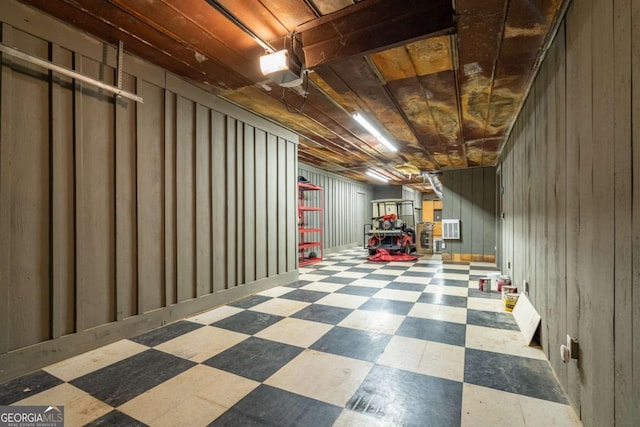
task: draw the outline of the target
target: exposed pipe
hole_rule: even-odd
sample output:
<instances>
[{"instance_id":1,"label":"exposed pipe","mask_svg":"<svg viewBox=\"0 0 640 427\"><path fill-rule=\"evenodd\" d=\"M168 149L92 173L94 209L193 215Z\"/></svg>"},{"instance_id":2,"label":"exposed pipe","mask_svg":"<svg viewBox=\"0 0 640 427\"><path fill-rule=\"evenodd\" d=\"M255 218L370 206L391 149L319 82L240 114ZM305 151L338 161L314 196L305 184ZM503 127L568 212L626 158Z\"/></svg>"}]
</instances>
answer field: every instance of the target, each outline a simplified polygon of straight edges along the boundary
<instances>
[{"instance_id":1,"label":"exposed pipe","mask_svg":"<svg viewBox=\"0 0 640 427\"><path fill-rule=\"evenodd\" d=\"M135 94L123 90L119 88L104 83L100 81L81 74L69 69L57 65L5 45L0 43L0 52L17 58L67 76L77 80L85 82L107 91L111 92L115 94L138 102L143 103L143 98Z\"/></svg>"},{"instance_id":2,"label":"exposed pipe","mask_svg":"<svg viewBox=\"0 0 640 427\"><path fill-rule=\"evenodd\" d=\"M440 199L442 199L442 184L440 180L436 174L428 173L426 173L422 176L426 176L426 177L429 181L435 193L438 197Z\"/></svg>"}]
</instances>

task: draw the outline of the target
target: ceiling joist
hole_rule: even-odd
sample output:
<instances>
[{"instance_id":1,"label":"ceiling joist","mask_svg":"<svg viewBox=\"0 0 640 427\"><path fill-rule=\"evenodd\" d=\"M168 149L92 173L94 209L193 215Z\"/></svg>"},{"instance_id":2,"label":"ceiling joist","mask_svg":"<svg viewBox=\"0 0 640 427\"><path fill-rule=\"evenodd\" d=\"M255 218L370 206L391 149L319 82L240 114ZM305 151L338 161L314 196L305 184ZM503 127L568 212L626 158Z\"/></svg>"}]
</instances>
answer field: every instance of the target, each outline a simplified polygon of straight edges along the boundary
<instances>
[{"instance_id":1,"label":"ceiling joist","mask_svg":"<svg viewBox=\"0 0 640 427\"><path fill-rule=\"evenodd\" d=\"M435 0L427 2L423 0L379 0L358 3L300 26L296 29L296 36L303 48L306 67L311 69L315 67L352 56L369 54L412 41L454 32L454 13L451 0Z\"/></svg>"}]
</instances>

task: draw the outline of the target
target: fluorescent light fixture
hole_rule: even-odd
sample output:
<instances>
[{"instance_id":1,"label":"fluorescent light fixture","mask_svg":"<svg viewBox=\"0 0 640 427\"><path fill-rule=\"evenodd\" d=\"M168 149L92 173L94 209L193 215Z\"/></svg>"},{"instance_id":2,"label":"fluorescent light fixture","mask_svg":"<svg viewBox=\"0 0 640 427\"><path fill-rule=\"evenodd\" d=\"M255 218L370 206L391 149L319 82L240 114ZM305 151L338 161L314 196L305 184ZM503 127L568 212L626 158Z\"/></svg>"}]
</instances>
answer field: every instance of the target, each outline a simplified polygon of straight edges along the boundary
<instances>
[{"instance_id":1,"label":"fluorescent light fixture","mask_svg":"<svg viewBox=\"0 0 640 427\"><path fill-rule=\"evenodd\" d=\"M373 125L362 116L358 113L351 115L355 120L371 134L380 142L391 151L396 152L397 150Z\"/></svg>"},{"instance_id":2,"label":"fluorescent light fixture","mask_svg":"<svg viewBox=\"0 0 640 427\"><path fill-rule=\"evenodd\" d=\"M366 174L371 177L384 182L388 182L389 180L381 175L375 172L371 171L367 171Z\"/></svg>"},{"instance_id":3,"label":"fluorescent light fixture","mask_svg":"<svg viewBox=\"0 0 640 427\"><path fill-rule=\"evenodd\" d=\"M276 72L288 70L288 55L287 50L281 50L276 52L269 54L264 55L260 57L260 66L262 74L265 76Z\"/></svg>"}]
</instances>

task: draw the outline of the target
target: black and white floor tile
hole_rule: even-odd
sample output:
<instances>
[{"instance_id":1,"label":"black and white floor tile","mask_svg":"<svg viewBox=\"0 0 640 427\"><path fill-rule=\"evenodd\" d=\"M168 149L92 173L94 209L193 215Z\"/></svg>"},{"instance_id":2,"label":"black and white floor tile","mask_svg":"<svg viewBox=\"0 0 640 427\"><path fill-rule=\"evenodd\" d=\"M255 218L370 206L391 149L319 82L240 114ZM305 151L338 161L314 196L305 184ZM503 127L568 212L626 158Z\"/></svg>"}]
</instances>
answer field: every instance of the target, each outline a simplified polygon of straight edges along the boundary
<instances>
[{"instance_id":1,"label":"black and white floor tile","mask_svg":"<svg viewBox=\"0 0 640 427\"><path fill-rule=\"evenodd\" d=\"M511 314L505 312L499 294L478 292L476 279L496 269L485 263L450 263L426 256L415 262L368 263L365 250L355 249L328 256L323 262L302 268L298 282L277 287L147 333L128 340L124 340L47 367L39 371L0 385L0 405L52 404L65 406L67 426L83 425L104 426L284 426L581 426L553 375L542 351L526 345Z\"/></svg>"}]
</instances>

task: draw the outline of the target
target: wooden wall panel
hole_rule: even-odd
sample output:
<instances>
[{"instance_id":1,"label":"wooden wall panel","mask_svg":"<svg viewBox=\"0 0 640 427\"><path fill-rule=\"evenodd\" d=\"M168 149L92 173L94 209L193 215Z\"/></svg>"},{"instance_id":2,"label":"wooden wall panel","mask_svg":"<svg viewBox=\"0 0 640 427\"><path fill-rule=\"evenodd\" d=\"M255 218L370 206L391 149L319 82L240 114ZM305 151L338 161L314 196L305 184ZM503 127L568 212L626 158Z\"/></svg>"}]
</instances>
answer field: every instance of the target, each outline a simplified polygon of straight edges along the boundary
<instances>
[{"instance_id":1,"label":"wooden wall panel","mask_svg":"<svg viewBox=\"0 0 640 427\"><path fill-rule=\"evenodd\" d=\"M4 230L3 243L7 247L2 251L8 261L5 267L8 272L5 285L8 290L6 312L8 317L7 330L7 350L14 350L49 338L49 306L50 288L49 275L50 261L48 256L50 227L47 221L50 196L49 182L50 166L49 162L48 93L47 74L23 61L12 60L2 66L3 94L3 112L8 107L12 113L9 120L3 120L3 147L1 168L4 172L2 179L7 179L10 186L1 201L8 228ZM10 36L12 44L25 51L44 57L48 56L47 43L15 30Z\"/></svg>"},{"instance_id":2,"label":"wooden wall panel","mask_svg":"<svg viewBox=\"0 0 640 427\"><path fill-rule=\"evenodd\" d=\"M330 220L335 221L335 226L333 229L333 233L331 233L331 245L336 247L340 246L340 220L341 210L343 206L340 202L341 193L339 188L340 184L340 181L331 181L328 186L331 192L330 198L331 200L332 210L325 213L331 214Z\"/></svg>"},{"instance_id":3,"label":"wooden wall panel","mask_svg":"<svg viewBox=\"0 0 640 427\"><path fill-rule=\"evenodd\" d=\"M357 241L354 231L354 227L348 227L348 220L352 217L355 223L357 209L355 203L357 200L356 192L345 182L343 182L343 186L344 194L343 198L346 208L343 214L343 221L342 225L343 229L343 244L348 242ZM418 218L414 217L414 221L418 221ZM419 207L418 203L413 207ZM413 213L414 214L416 213L415 209Z\"/></svg>"},{"instance_id":4,"label":"wooden wall panel","mask_svg":"<svg viewBox=\"0 0 640 427\"><path fill-rule=\"evenodd\" d=\"M574 28L581 26L575 19L575 14L569 14L566 19L565 34L566 47L563 53L566 57L566 86L565 91L567 95L566 124L566 205L566 257L567 305L565 309L567 313L567 334L578 336L580 319L579 304L580 289L578 275L578 259L576 255L578 251L579 219L579 182L578 178L579 140L577 134L580 124L579 111L574 94L579 90L578 84L580 69L582 65L579 60L578 47L581 37L577 32L568 30L569 27ZM581 410L580 389L580 371L572 366L567 369L568 378L566 388L568 394L578 414Z\"/></svg>"},{"instance_id":5,"label":"wooden wall panel","mask_svg":"<svg viewBox=\"0 0 640 427\"><path fill-rule=\"evenodd\" d=\"M590 221L583 224L590 229L580 233L585 237L584 244L590 246L590 250L581 249L585 262L590 259L589 267L584 269L589 272L589 280L592 284L581 300L581 311L587 320L585 330L580 332L581 337L591 336L583 350L589 355L590 369L586 370L582 379L586 386L584 398L587 402L599 401L595 411L590 413L586 404L582 410L586 418L595 425L608 425L615 417L614 359L610 356L614 349L614 290L617 281L614 275L615 257L615 235L613 236L615 214L601 207L612 206L617 210L614 204L614 149L615 126L614 107L614 81L613 18L613 2L609 0L594 0L592 10L592 40L590 44L592 63L592 88L585 93L592 96L592 107L590 111L592 127L585 126L592 134L592 164L585 167L584 183L592 182L589 194L586 198ZM583 158L582 144L580 154ZM605 353L600 349L609 349Z\"/></svg>"},{"instance_id":6,"label":"wooden wall panel","mask_svg":"<svg viewBox=\"0 0 640 427\"><path fill-rule=\"evenodd\" d=\"M227 288L226 277L227 267L226 260L227 252L226 248L227 240L227 227L222 224L226 219L226 212L221 208L227 204L226 196L226 149L227 145L226 134L226 116L213 110L211 118L212 146L211 150L212 180L212 217L211 236L214 243L212 256L213 284L214 291L222 290Z\"/></svg>"},{"instance_id":7,"label":"wooden wall panel","mask_svg":"<svg viewBox=\"0 0 640 427\"><path fill-rule=\"evenodd\" d=\"M255 236L256 270L256 280L262 279L267 277L268 251L267 217L268 213L266 204L267 202L267 182L266 175L268 171L267 166L267 132L256 129L255 138L255 177L264 177L264 179L255 179Z\"/></svg>"},{"instance_id":8,"label":"wooden wall panel","mask_svg":"<svg viewBox=\"0 0 640 427\"><path fill-rule=\"evenodd\" d=\"M347 189L343 180L336 183L337 189L336 205L338 206L336 220L338 221L336 229L337 230L336 241L336 245L341 246L346 242L351 240L351 233L346 233L345 225L347 213L353 215L355 211L353 210L349 210L349 204L347 198Z\"/></svg>"},{"instance_id":9,"label":"wooden wall panel","mask_svg":"<svg viewBox=\"0 0 640 427\"><path fill-rule=\"evenodd\" d=\"M472 195L474 170L470 170L468 171L460 171L459 178L460 176L460 209L459 214L454 218L459 218L461 222L461 239L455 242L457 246L457 253L466 254L471 254L472 246L471 244L474 232L472 218L474 217L473 212ZM443 196L443 203L447 204L447 198Z\"/></svg>"},{"instance_id":10,"label":"wooden wall panel","mask_svg":"<svg viewBox=\"0 0 640 427\"><path fill-rule=\"evenodd\" d=\"M337 223L336 230L336 235L335 244L340 247L350 236L345 234L344 230L345 218L346 212L348 208L345 191L345 186L343 181L337 181L336 184L336 196L335 203L338 208L336 211L336 219ZM349 212L353 215L353 210Z\"/></svg>"},{"instance_id":11,"label":"wooden wall panel","mask_svg":"<svg viewBox=\"0 0 640 427\"><path fill-rule=\"evenodd\" d=\"M460 171L451 171L450 173L441 175L441 179L443 186L443 202L442 219L460 219L461 209L461 199L458 195L462 193L461 178ZM443 240L444 248L447 253L461 253L461 246L460 242L452 240ZM461 232L464 233L465 231L466 224L462 224ZM451 196L447 196L450 192Z\"/></svg>"},{"instance_id":12,"label":"wooden wall panel","mask_svg":"<svg viewBox=\"0 0 640 427\"><path fill-rule=\"evenodd\" d=\"M523 172L523 165L525 165L527 160L525 147L522 143L514 146L513 180L514 184L513 194L514 200L513 210L514 232L514 244L513 257L510 269L508 271L516 283L521 282L524 275L524 266L529 238L526 234L525 229L525 214L524 207L528 196L525 192L527 176ZM515 245L516 242L526 242L525 247L521 250L516 250ZM520 124L520 132L526 133L526 118ZM526 117L525 112L522 117Z\"/></svg>"},{"instance_id":13,"label":"wooden wall panel","mask_svg":"<svg viewBox=\"0 0 640 427\"><path fill-rule=\"evenodd\" d=\"M51 174L52 228L51 232L52 268L52 312L52 337L55 338L72 333L75 329L74 319L75 303L75 255L74 248L75 234L74 225L75 221L74 202L74 172L73 99L72 80L61 76L53 76L51 91L51 143L52 147ZM51 59L68 68L72 68L72 52L62 48L53 46ZM132 116L122 114L119 119L126 120Z\"/></svg>"},{"instance_id":14,"label":"wooden wall panel","mask_svg":"<svg viewBox=\"0 0 640 427\"><path fill-rule=\"evenodd\" d=\"M232 287L236 286L236 249L237 229L234 225L237 210L236 201L237 196L236 187L236 176L235 172L236 156L235 144L236 138L236 120L227 116L226 131L226 163L223 170L225 174L226 188L226 217L224 223L217 223L216 227L224 228L226 233L226 244L225 250L227 262L226 269L226 288Z\"/></svg>"},{"instance_id":15,"label":"wooden wall panel","mask_svg":"<svg viewBox=\"0 0 640 427\"><path fill-rule=\"evenodd\" d=\"M164 263L165 269L165 301L169 305L178 303L177 286L177 162L177 140L176 109L177 99L176 94L165 90L164 108L165 112L165 119L164 148L165 152L164 197L164 211L165 223L164 227L165 255Z\"/></svg>"},{"instance_id":16,"label":"wooden wall panel","mask_svg":"<svg viewBox=\"0 0 640 427\"><path fill-rule=\"evenodd\" d=\"M195 181L196 191L196 288L198 297L212 292L212 242L211 229L212 225L211 210L211 199L212 195L211 188L211 149L210 110L202 105L196 104L196 113Z\"/></svg>"},{"instance_id":17,"label":"wooden wall panel","mask_svg":"<svg viewBox=\"0 0 640 427\"><path fill-rule=\"evenodd\" d=\"M142 313L162 307L165 302L165 290L163 262L164 258L163 178L164 166L164 89L140 80L137 91L147 102L138 106L138 112L136 169L137 195L137 236L138 248L137 255L140 307Z\"/></svg>"},{"instance_id":18,"label":"wooden wall panel","mask_svg":"<svg viewBox=\"0 0 640 427\"><path fill-rule=\"evenodd\" d=\"M338 220L339 241L338 242L340 246L344 245L346 242L353 241L352 236L352 230L347 230L346 225L347 219L347 215L354 216L355 210L350 205L351 200L349 199L348 187L344 181L340 181L338 185L340 197L339 198L338 203L342 208L338 210L339 217Z\"/></svg>"},{"instance_id":19,"label":"wooden wall panel","mask_svg":"<svg viewBox=\"0 0 640 427\"><path fill-rule=\"evenodd\" d=\"M340 242L342 237L341 230L341 219L343 211L345 205L341 203L342 199L341 182L339 181L335 181L329 186L332 188L333 192L332 202L334 207L333 212L333 219L335 222L334 232L332 236L333 240L332 242L333 246L340 246Z\"/></svg>"},{"instance_id":20,"label":"wooden wall panel","mask_svg":"<svg viewBox=\"0 0 640 427\"><path fill-rule=\"evenodd\" d=\"M633 168L630 187L633 203L631 207L631 224L632 256L631 281L627 287L621 287L617 300L622 299L628 300L621 307L620 317L616 319L616 325L622 324L627 325L622 335L632 334L631 355L627 350L616 354L616 365L626 367L625 371L619 374L632 376L618 379L616 385L620 386L616 403L622 407L616 414L621 421L630 425L640 418L640 368L640 334L636 333L640 330L640 280L640 205L640 167L634 167L640 164L640 145L638 138L640 131L640 74L634 71L640 69L640 3L636 1L631 1L631 17L629 21L633 23L631 33L631 43L632 49L631 70L627 71L627 65L624 59L625 55L624 44L616 45L621 47L623 52L616 68L631 73L632 101L631 108L632 122L630 135L633 135L631 154ZM618 8L615 12L615 17L624 17L629 8L624 1L616 4ZM628 152L624 131L616 143L623 153ZM619 233L624 236L629 222L616 222L619 227ZM617 88L617 92L628 92L628 84L621 83ZM624 179L624 169L620 169L620 177ZM625 313L629 313L632 319L629 323ZM624 104L624 97L615 103ZM633 368L633 372L629 373L629 363ZM624 24L619 34L624 34ZM621 215L628 217L623 209ZM622 79L619 82L627 82L630 80ZM617 112L629 111L623 108ZM632 306L628 309L629 298ZM626 398L626 403L621 402Z\"/></svg>"},{"instance_id":21,"label":"wooden wall panel","mask_svg":"<svg viewBox=\"0 0 640 427\"><path fill-rule=\"evenodd\" d=\"M535 145L534 168L534 187L543 190L534 192L533 203L535 242L535 262L538 268L530 268L531 281L535 283L536 297L539 302L540 312L549 313L549 302L548 295L551 289L544 284L549 280L548 275L549 270L548 263L547 237L550 219L545 219L545 214L550 209L547 205L547 195L549 191L546 178L545 165L547 161L548 122L547 105L546 100L551 96L548 92L549 88L548 68L544 67L539 72L538 77L539 83L536 87L535 93L536 101L535 106L534 135ZM549 343L549 325L545 323L541 329L541 343ZM549 357L549 344L547 344L547 357ZM549 172L554 173L551 167ZM545 318L549 318L548 314Z\"/></svg>"},{"instance_id":22,"label":"wooden wall panel","mask_svg":"<svg viewBox=\"0 0 640 427\"><path fill-rule=\"evenodd\" d=\"M495 198L496 168L477 168L473 169L449 171L442 174L443 191L442 214L443 219L461 219L461 240L445 240L445 248L443 252L445 258L461 259L467 261L484 261L495 257L496 216L495 211L496 207Z\"/></svg>"},{"instance_id":23,"label":"wooden wall panel","mask_svg":"<svg viewBox=\"0 0 640 427\"><path fill-rule=\"evenodd\" d=\"M615 366L614 387L617 392L615 400L615 411L616 421L625 426L635 424L640 417L640 373L637 368L640 364L640 339L637 332L640 328L640 264L640 222L638 218L640 210L640 168L636 167L640 162L640 146L637 142L637 135L640 135L640 118L637 112L640 107L640 81L637 70L640 66L640 26L638 22L640 15L640 4L636 1L621 1L615 3L613 16L614 20L614 88L614 114L616 125L619 117L631 117L630 127L614 126L614 163L615 171L614 182L615 257L614 274L615 280L614 303L614 334ZM616 326L622 324L627 325L627 319L631 319L629 327L621 328ZM629 153L628 144L631 139L633 145Z\"/></svg>"},{"instance_id":24,"label":"wooden wall panel","mask_svg":"<svg viewBox=\"0 0 640 427\"><path fill-rule=\"evenodd\" d=\"M324 190L324 213L323 224L327 224L323 234L324 241L323 243L325 248L329 248L336 247L335 240L336 229L335 225L336 223L333 217L335 210L335 205L334 200L335 196L334 181L326 179L324 176L320 177L316 175L316 178L312 176L306 179L311 181L313 183L318 183L318 185L322 186Z\"/></svg>"},{"instance_id":25,"label":"wooden wall panel","mask_svg":"<svg viewBox=\"0 0 640 427\"><path fill-rule=\"evenodd\" d=\"M567 305L566 256L566 232L567 228L566 215L567 196L565 184L567 180L565 163L567 159L566 146L566 137L565 62L564 58L565 38L565 28L563 23L559 30L555 42L551 47L548 57L548 70L550 82L550 89L546 101L548 105L547 125L548 135L547 165L551 168L551 173L547 173L547 212L549 236L548 273L547 286L549 290L548 319L556 319L556 322L546 322L549 333L547 354L561 384L568 384L567 373L568 366L561 361L559 354L551 344L559 342L566 337L567 325L567 313L565 309Z\"/></svg>"},{"instance_id":26,"label":"wooden wall panel","mask_svg":"<svg viewBox=\"0 0 640 427\"><path fill-rule=\"evenodd\" d=\"M520 258L514 266L514 272L519 276L531 282L530 287L529 296L532 301L537 301L537 283L533 282L532 271L535 265L535 251L536 237L534 229L535 225L534 208L534 187L535 165L534 161L535 149L535 103L527 103L523 109L523 124L524 128L525 144L519 145L522 149L523 161L524 166L521 177L521 191L523 203L521 206L520 216L522 220L521 229L522 237L526 239L527 243L520 253ZM535 95L536 87L532 87L529 96L535 100Z\"/></svg>"},{"instance_id":27,"label":"wooden wall panel","mask_svg":"<svg viewBox=\"0 0 640 427\"><path fill-rule=\"evenodd\" d=\"M503 229L505 234L505 255L501 271L511 274L511 267L514 257L514 253L515 225L514 216L515 206L515 192L514 185L509 183L514 183L514 162L515 156L513 153L513 142L509 141L506 148L510 149L511 153L501 165L506 169L503 177L505 204L505 226ZM517 130L514 127L514 132Z\"/></svg>"},{"instance_id":28,"label":"wooden wall panel","mask_svg":"<svg viewBox=\"0 0 640 427\"><path fill-rule=\"evenodd\" d=\"M74 355L131 336L258 291L296 280L296 216L297 135L236 107L168 73L134 58L125 59L124 89L141 94L145 104L136 104L3 55L0 82L0 382ZM72 45L81 51L71 51L63 44L74 30L36 11L8 0L16 12L9 15L20 25L37 21L50 31L51 41L29 35L12 27L11 23L2 23L1 41L113 85L115 76L115 48L82 36L83 41ZM277 219L267 224L267 214Z\"/></svg>"},{"instance_id":29,"label":"wooden wall panel","mask_svg":"<svg viewBox=\"0 0 640 427\"><path fill-rule=\"evenodd\" d=\"M508 143L513 149L504 152L501 162L502 172L513 167L513 178L505 192L517 192L525 180L531 180L529 203L521 219L528 224L524 229L534 236L533 242L518 233L517 198L514 207L516 228L512 234L508 226L503 232L503 241L513 240L514 280L531 280L533 302L543 317L542 344L559 379L585 426L634 425L640 415L637 373L630 367L637 366L640 355L637 333L639 310L635 298L640 257L637 226L640 215L638 171L633 166L639 156L635 130L639 126L636 111L639 90L633 85L633 63L640 55L640 31L634 28L633 1L590 0L572 3L544 62ZM564 365L559 359L557 351L567 334L579 339L581 360ZM527 113L532 109L536 112L533 123Z\"/></svg>"},{"instance_id":30,"label":"wooden wall panel","mask_svg":"<svg viewBox=\"0 0 640 427\"><path fill-rule=\"evenodd\" d=\"M288 202L294 199L294 206L292 210L289 205L287 211L287 224L288 224L286 236L287 246L287 270L292 270L297 268L297 258L298 254L297 247L297 185L298 168L297 153L297 145L290 144L286 144L286 184L287 188L286 192ZM289 226L292 224L296 224L294 227Z\"/></svg>"},{"instance_id":31,"label":"wooden wall panel","mask_svg":"<svg viewBox=\"0 0 640 427\"><path fill-rule=\"evenodd\" d=\"M330 239L327 245L329 247L338 247L339 245L338 241L339 229L339 210L342 206L338 203L339 191L338 186L339 182L335 180L327 180L327 185L328 191L327 195L329 202L329 207L325 212L325 223L330 222L334 222L335 226L330 231L329 235Z\"/></svg>"},{"instance_id":32,"label":"wooden wall panel","mask_svg":"<svg viewBox=\"0 0 640 427\"><path fill-rule=\"evenodd\" d=\"M271 276L277 274L277 270L278 262L277 258L278 252L278 221L277 217L278 213L277 197L278 187L278 171L277 169L278 165L277 161L278 147L277 149L278 140L276 136L272 134L268 134L267 138L266 157L266 174L267 178L266 187L266 209L267 207L266 216L269 219L266 221L267 229L267 276Z\"/></svg>"},{"instance_id":33,"label":"wooden wall panel","mask_svg":"<svg viewBox=\"0 0 640 427\"><path fill-rule=\"evenodd\" d=\"M287 175L286 142L279 138L277 150L277 224L278 246L277 253L278 273L286 272L287 268L287 238L290 233L287 229Z\"/></svg>"},{"instance_id":34,"label":"wooden wall panel","mask_svg":"<svg viewBox=\"0 0 640 427\"><path fill-rule=\"evenodd\" d=\"M79 322L78 330L92 328L115 320L115 186L115 176L114 100L109 94L103 93L90 86L76 83L76 158L77 178L76 182L77 208L77 281L79 314L77 318ZM83 58L76 61L76 65L80 63L79 71L93 78L102 78L108 83L113 84L114 70L95 61Z\"/></svg>"},{"instance_id":35,"label":"wooden wall panel","mask_svg":"<svg viewBox=\"0 0 640 427\"><path fill-rule=\"evenodd\" d=\"M138 314L138 250L137 203L137 177L136 173L137 131L136 119L137 107L134 103L120 98L116 104L115 112L116 128L115 152L116 162L115 166L116 204L115 210L116 220L116 319L119 320ZM123 75L123 86L132 91L136 90L136 79L131 76Z\"/></svg>"},{"instance_id":36,"label":"wooden wall panel","mask_svg":"<svg viewBox=\"0 0 640 427\"><path fill-rule=\"evenodd\" d=\"M477 215L482 215L483 219L483 234L481 237L481 247L479 247L478 252L471 252L475 253L491 254L496 252L497 224L499 215L497 210L496 197L497 190L496 181L496 174L494 169L488 169L484 168L482 178L485 183L483 191L484 207L494 207L494 211L486 208L481 209L481 212Z\"/></svg>"},{"instance_id":37,"label":"wooden wall panel","mask_svg":"<svg viewBox=\"0 0 640 427\"><path fill-rule=\"evenodd\" d=\"M176 178L177 222L177 297L180 302L196 297L195 287L196 261L195 245L196 241L195 232L195 199L194 195L195 185L194 178L195 160L194 133L195 102L178 95L176 106L176 132L177 136L176 147L176 168L177 174Z\"/></svg>"},{"instance_id":38,"label":"wooden wall panel","mask_svg":"<svg viewBox=\"0 0 640 427\"><path fill-rule=\"evenodd\" d=\"M577 80L574 91L568 93L569 102L575 106L577 120L574 134L577 141L578 157L577 171L579 208L577 217L578 223L577 252L573 254L577 259L577 277L579 289L579 309L577 313L580 320L578 324L577 337L589 337L594 331L593 305L599 305L594 298L592 277L594 272L591 268L594 258L592 243L594 238L595 214L594 184L593 177L594 158L593 153L593 78L591 41L593 33L593 17L589 10L575 5L570 11L569 17L575 16L575 21L571 21L567 28L568 32L577 32L576 49ZM583 353L580 382L589 386L581 386L581 402L592 402L594 392L607 393L602 395L603 401L613 399L613 390L609 390L604 383L602 389L593 384L595 363L594 339L591 338L582 343ZM596 411L596 405L584 404L581 407L581 416L586 419L595 419L600 411ZM605 411L613 407L602 405L601 409ZM594 424L599 426L610 424L599 422ZM602 305L599 309L607 310L609 308ZM597 367L606 370L607 366Z\"/></svg>"},{"instance_id":39,"label":"wooden wall panel","mask_svg":"<svg viewBox=\"0 0 640 427\"><path fill-rule=\"evenodd\" d=\"M526 145L525 156L527 176L524 181L525 201L524 211L525 225L525 233L529 239L529 243L526 247L524 262L521 264L523 277L528 277L530 281L535 284L531 286L530 295L531 299L538 300L537 282L535 282L535 273L538 269L532 267L536 265L537 226L536 209L536 204L537 192L532 190L536 184L537 178L536 167L537 141L535 137L536 125L535 117L536 103L530 103L528 110L528 119L526 125L526 130L527 140L531 143ZM531 88L530 96L534 99L536 98L537 86Z\"/></svg>"},{"instance_id":40,"label":"wooden wall panel","mask_svg":"<svg viewBox=\"0 0 640 427\"><path fill-rule=\"evenodd\" d=\"M236 139L235 143L236 155L236 161L232 174L235 168L236 190L236 218L233 226L236 236L236 283L233 285L240 285L245 283L245 240L245 234L244 223L246 214L244 205L245 193L244 183L245 179L244 158L244 145L245 137L244 133L245 127L244 123L239 122L236 131ZM278 235L279 242L285 242L286 236ZM251 170L247 172L251 175ZM286 206L286 200L283 201ZM286 272L283 269L282 273Z\"/></svg>"},{"instance_id":41,"label":"wooden wall panel","mask_svg":"<svg viewBox=\"0 0 640 427\"><path fill-rule=\"evenodd\" d=\"M535 237L534 256L534 261L538 268L529 268L529 273L532 281L536 282L536 297L540 302L543 312L547 312L547 290L544 284L544 276L547 270L546 243L547 222L544 217L547 208L545 195L546 183L544 168L547 147L546 140L546 115L544 99L544 87L546 76L546 68L540 75L541 85L536 86L536 102L534 110L534 134L535 146L533 171L535 171L533 182L535 187L544 191L533 191L533 232ZM543 328L541 338L543 342L547 340L547 329Z\"/></svg>"},{"instance_id":42,"label":"wooden wall panel","mask_svg":"<svg viewBox=\"0 0 640 427\"><path fill-rule=\"evenodd\" d=\"M636 332L640 330L640 273L640 190L640 168L635 166L640 164L640 145L638 138L640 131L640 76L637 71L640 67L640 3L632 0L629 7L626 1L616 2L617 8L613 16L625 20L630 7L631 15L627 24L632 23L631 34L631 69L625 61L627 51L624 43L616 43L616 47L620 47L622 53L616 56L616 72L631 73L631 79L621 78L616 89L616 93L629 92L627 83L631 80L631 131L629 136L633 136L630 156L632 168L629 191L632 195L630 234L631 242L631 280L625 287L624 283L616 293L616 301L626 300L620 307L620 313L616 304L616 325L624 324L628 327L620 331L622 336L632 335L632 344L624 350L616 353L616 365L625 367L625 371L619 372L621 378L616 378L616 387L619 396L616 400L617 418L630 426L640 418L640 368L640 335ZM629 223L625 211L621 210L622 221L616 221L617 233L624 241ZM616 151L628 152L627 136L623 130L616 139ZM624 94L616 100L616 108L620 103L621 107L615 111L619 113L630 112L624 108ZM617 182L626 178L624 167L628 167L628 163L623 162L617 165L621 167ZM621 32L615 34L624 36L626 27L620 21L616 20L620 25ZM628 267L620 265L615 271ZM618 328L616 328L616 344L618 341ZM633 372L629 373L629 365L633 366ZM626 324L629 315L632 321ZM621 193L617 198L626 196Z\"/></svg>"},{"instance_id":43,"label":"wooden wall panel","mask_svg":"<svg viewBox=\"0 0 640 427\"><path fill-rule=\"evenodd\" d=\"M330 184L330 188L332 188L333 192L332 202L334 207L333 212L333 218L332 218L335 223L334 232L332 236L333 241L332 242L335 247L341 246L342 237L343 239L341 224L342 226L342 217L344 213L344 209L347 207L342 203L343 194L342 189L342 181L334 181Z\"/></svg>"},{"instance_id":44,"label":"wooden wall panel","mask_svg":"<svg viewBox=\"0 0 640 427\"><path fill-rule=\"evenodd\" d=\"M477 168L472 170L471 192L469 196L472 211L471 226L470 246L468 246L468 252L463 253L476 254L484 254L484 223L486 219L484 214L483 203L485 195L484 191L485 187L484 182L484 169ZM487 192L493 192L493 188L489 188Z\"/></svg>"},{"instance_id":45,"label":"wooden wall panel","mask_svg":"<svg viewBox=\"0 0 640 427\"><path fill-rule=\"evenodd\" d=\"M366 206L366 203L363 197L363 192L356 187L350 194L351 209L350 212L355 217L351 240L358 243L358 245L362 245L363 235L364 214ZM415 211L416 215L415 220L417 222L421 221L421 211ZM416 207L421 208L422 200ZM419 197L422 198L422 193L418 192Z\"/></svg>"},{"instance_id":46,"label":"wooden wall panel","mask_svg":"<svg viewBox=\"0 0 640 427\"><path fill-rule=\"evenodd\" d=\"M500 240L503 245L503 249L502 264L498 266L503 273L510 274L510 266L513 260L513 241L515 237L514 220L514 190L513 165L515 156L513 146L514 148L513 140L509 138L505 144L502 154L503 158L499 166L501 170L502 200L503 213L502 211L502 237ZM516 134L520 122L516 122L512 130L512 134Z\"/></svg>"},{"instance_id":47,"label":"wooden wall panel","mask_svg":"<svg viewBox=\"0 0 640 427\"><path fill-rule=\"evenodd\" d=\"M243 226L245 241L244 245L245 249L244 253L245 257L244 263L245 267L245 280L252 281L256 279L256 212L255 207L256 197L255 176L250 174L246 174L244 182L244 209L245 213ZM246 126L244 134L244 169L247 171L255 170L255 128L251 126Z\"/></svg>"},{"instance_id":48,"label":"wooden wall panel","mask_svg":"<svg viewBox=\"0 0 640 427\"><path fill-rule=\"evenodd\" d=\"M3 61L0 66L0 177L0 235L4 238L0 239L0 284L8 284L0 287L0 353L8 353L10 346L10 331L11 315L9 311L9 302L11 274L10 269L11 261L10 238L4 236L10 236L12 231L11 224L11 203L13 179L10 167L10 161L13 149L13 144L6 143L13 140L11 123L14 116L1 113L12 107L12 72L10 66L5 63L4 55L0 54ZM3 23L0 35L4 44L12 41L13 32L11 27Z\"/></svg>"}]
</instances>

